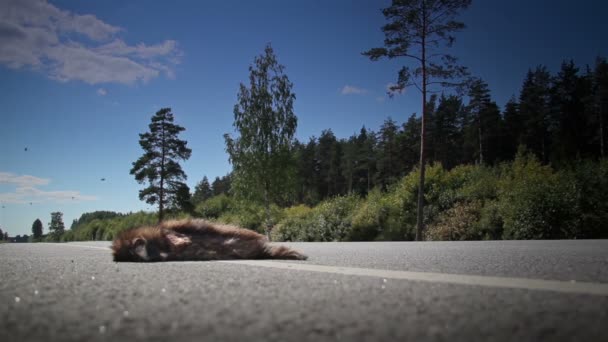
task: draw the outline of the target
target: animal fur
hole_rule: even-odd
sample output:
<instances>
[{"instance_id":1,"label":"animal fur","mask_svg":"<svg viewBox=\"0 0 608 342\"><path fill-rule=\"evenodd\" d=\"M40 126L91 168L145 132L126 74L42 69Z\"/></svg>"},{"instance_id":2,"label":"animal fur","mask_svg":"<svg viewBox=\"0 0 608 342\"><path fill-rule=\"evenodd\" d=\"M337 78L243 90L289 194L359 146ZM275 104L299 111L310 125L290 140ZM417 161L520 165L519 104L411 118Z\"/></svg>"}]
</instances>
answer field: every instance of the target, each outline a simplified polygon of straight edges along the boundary
<instances>
[{"instance_id":1,"label":"animal fur","mask_svg":"<svg viewBox=\"0 0 608 342\"><path fill-rule=\"evenodd\" d=\"M266 237L253 231L234 226L217 224L203 220L178 220L166 221L156 226L145 226L121 232L114 240L112 246L114 261L146 262L197 260L261 259L281 259L306 260L307 256L284 246L273 246L268 243Z\"/></svg>"}]
</instances>

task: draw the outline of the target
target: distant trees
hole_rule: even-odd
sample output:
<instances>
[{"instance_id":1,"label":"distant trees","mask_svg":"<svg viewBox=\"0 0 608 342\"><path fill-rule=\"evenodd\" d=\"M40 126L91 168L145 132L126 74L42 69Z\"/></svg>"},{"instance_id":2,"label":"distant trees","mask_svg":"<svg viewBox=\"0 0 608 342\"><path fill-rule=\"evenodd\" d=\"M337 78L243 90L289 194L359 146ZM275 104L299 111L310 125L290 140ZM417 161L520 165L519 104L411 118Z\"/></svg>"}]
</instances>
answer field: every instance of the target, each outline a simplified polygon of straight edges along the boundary
<instances>
[{"instance_id":1,"label":"distant trees","mask_svg":"<svg viewBox=\"0 0 608 342\"><path fill-rule=\"evenodd\" d=\"M0 241L1 241L5 240L5 236L3 231L2 230L1 228L0 230Z\"/></svg>"},{"instance_id":2,"label":"distant trees","mask_svg":"<svg viewBox=\"0 0 608 342\"><path fill-rule=\"evenodd\" d=\"M52 212L51 215L51 221L48 225L48 227L50 234L57 238L58 238L63 234L65 230L65 226L63 220L63 213L61 212Z\"/></svg>"},{"instance_id":3,"label":"distant trees","mask_svg":"<svg viewBox=\"0 0 608 342\"><path fill-rule=\"evenodd\" d=\"M192 202L195 203L199 203L209 198L213 195L213 191L209 182L207 176L204 176L202 180L196 185L194 192L192 196Z\"/></svg>"},{"instance_id":4,"label":"distant trees","mask_svg":"<svg viewBox=\"0 0 608 342\"><path fill-rule=\"evenodd\" d=\"M32 226L32 230L33 238L35 239L39 239L42 237L43 231L43 226L42 222L38 219L37 219L33 222Z\"/></svg>"},{"instance_id":5,"label":"distant trees","mask_svg":"<svg viewBox=\"0 0 608 342\"><path fill-rule=\"evenodd\" d=\"M148 132L141 134L139 142L145 153L134 163L130 172L140 184L147 182L149 186L139 191L139 198L153 205L158 203L158 220L163 221L165 207L178 206L184 203L185 193L185 181L187 177L180 166L179 161L189 159L191 152L186 141L178 139L178 134L186 129L173 123L174 118L170 108L162 108L152 117Z\"/></svg>"},{"instance_id":6,"label":"distant trees","mask_svg":"<svg viewBox=\"0 0 608 342\"><path fill-rule=\"evenodd\" d=\"M266 211L266 227L268 234L272 226L270 219L270 206L272 202L283 201L292 194L294 166L292 156L293 140L297 125L297 119L293 109L295 97L291 90L293 85L284 72L284 68L278 61L270 44L268 44L263 54L254 58L254 64L249 67L249 85L240 84L237 102L234 108L234 127L239 136L233 138L228 134L224 135L229 159L233 166L232 187L237 195L261 201Z\"/></svg>"},{"instance_id":7,"label":"distant trees","mask_svg":"<svg viewBox=\"0 0 608 342\"><path fill-rule=\"evenodd\" d=\"M391 59L401 57L413 60L417 66L413 68L405 66L399 71L397 83L390 88L391 91L402 91L405 87L414 86L421 91L422 97L420 155L420 175L419 184L416 240L421 240L424 226L423 216L425 168L426 162L425 147L427 104L427 95L431 87L435 84L443 86L454 85L448 81L466 75L464 68L457 66L455 57L436 50L442 45L451 46L455 38L451 34L464 28L464 24L453 20L459 11L467 8L472 0L393 0L391 6L382 11L388 22L382 29L385 35L384 47L371 49L363 53L374 61L384 57Z\"/></svg>"}]
</instances>

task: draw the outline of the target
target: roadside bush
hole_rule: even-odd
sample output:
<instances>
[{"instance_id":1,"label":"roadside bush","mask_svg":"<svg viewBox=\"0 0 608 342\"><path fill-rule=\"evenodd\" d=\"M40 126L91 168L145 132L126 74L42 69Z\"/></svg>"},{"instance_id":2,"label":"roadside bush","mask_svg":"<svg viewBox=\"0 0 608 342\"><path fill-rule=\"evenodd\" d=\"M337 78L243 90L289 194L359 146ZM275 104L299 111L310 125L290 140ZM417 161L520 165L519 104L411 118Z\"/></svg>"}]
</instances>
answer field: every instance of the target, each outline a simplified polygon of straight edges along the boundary
<instances>
[{"instance_id":1,"label":"roadside bush","mask_svg":"<svg viewBox=\"0 0 608 342\"><path fill-rule=\"evenodd\" d=\"M503 173L498 185L499 211L504 223L503 239L547 239L570 238L575 237L580 218L580 212L578 206L574 179L564 174L558 174L553 171L550 166L544 166L531 154L518 153L515 161L503 167Z\"/></svg>"},{"instance_id":2,"label":"roadside bush","mask_svg":"<svg viewBox=\"0 0 608 342\"><path fill-rule=\"evenodd\" d=\"M333 198L322 202L314 208L310 226L307 230L307 236L312 238L315 241L345 241L349 235L352 228L351 222L355 211L360 201L358 197L354 195L346 195Z\"/></svg>"},{"instance_id":3,"label":"roadside bush","mask_svg":"<svg viewBox=\"0 0 608 342\"><path fill-rule=\"evenodd\" d=\"M217 218L217 221L228 224L231 224L257 231L261 233L265 233L266 225L266 213L263 205L247 201L233 201L229 210L225 212ZM277 206L273 204L270 207L271 225L281 220L284 211Z\"/></svg>"},{"instance_id":4,"label":"roadside bush","mask_svg":"<svg viewBox=\"0 0 608 342\"><path fill-rule=\"evenodd\" d=\"M305 205L297 205L284 210L282 219L271 232L272 241L314 241L314 237L309 233L311 232L310 228L312 224L312 209Z\"/></svg>"},{"instance_id":5,"label":"roadside bush","mask_svg":"<svg viewBox=\"0 0 608 342\"><path fill-rule=\"evenodd\" d=\"M234 199L230 197L225 194L221 194L216 196L212 197L197 205L195 209L195 214L200 217L212 219L216 219L233 208L235 203Z\"/></svg>"},{"instance_id":6,"label":"roadside bush","mask_svg":"<svg viewBox=\"0 0 608 342\"><path fill-rule=\"evenodd\" d=\"M451 208L441 213L436 221L427 227L426 235L426 239L431 240L447 240L451 241L458 240L478 240L482 238L476 228L479 220L482 206L481 202L477 201L471 202L460 202L456 204Z\"/></svg>"},{"instance_id":7,"label":"roadside bush","mask_svg":"<svg viewBox=\"0 0 608 342\"><path fill-rule=\"evenodd\" d=\"M603 159L598 162L584 161L577 163L573 170L563 171L573 178L576 184L576 197L581 213L580 227L577 231L577 238L608 238L608 159Z\"/></svg>"}]
</instances>

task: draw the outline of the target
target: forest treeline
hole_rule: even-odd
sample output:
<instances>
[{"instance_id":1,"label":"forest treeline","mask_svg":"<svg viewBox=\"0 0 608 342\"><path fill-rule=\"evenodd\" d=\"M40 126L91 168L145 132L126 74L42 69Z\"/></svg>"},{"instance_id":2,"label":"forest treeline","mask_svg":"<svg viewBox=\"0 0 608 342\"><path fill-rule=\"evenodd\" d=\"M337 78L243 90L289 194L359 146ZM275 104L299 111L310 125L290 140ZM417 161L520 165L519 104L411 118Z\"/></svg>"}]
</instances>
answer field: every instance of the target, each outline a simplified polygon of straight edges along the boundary
<instances>
[{"instance_id":1,"label":"forest treeline","mask_svg":"<svg viewBox=\"0 0 608 342\"><path fill-rule=\"evenodd\" d=\"M608 108L608 62L599 57L594 67L579 68L572 61L564 63L555 75L542 66L528 71L518 97L513 97L502 111L492 98L488 85L481 79L473 79L465 95L437 94L430 97L427 107L427 149L428 162L424 220L427 226L425 238L434 240L591 238L608 237L608 163L605 158L606 119ZM413 113L403 124L388 118L376 132L365 127L348 138L337 138L329 128L307 141L296 141L290 153L295 169L287 192L271 206L272 238L278 240L303 241L394 240L411 240L415 235L417 182L421 118ZM210 181L205 176L196 186L191 196L183 196L169 208L168 217L200 217L264 231L265 209L258 203L234 196L231 190L231 174ZM100 212L82 215L60 239L65 240L111 239L118 231L142 224L156 223L155 214L137 213L128 215Z\"/></svg>"}]
</instances>

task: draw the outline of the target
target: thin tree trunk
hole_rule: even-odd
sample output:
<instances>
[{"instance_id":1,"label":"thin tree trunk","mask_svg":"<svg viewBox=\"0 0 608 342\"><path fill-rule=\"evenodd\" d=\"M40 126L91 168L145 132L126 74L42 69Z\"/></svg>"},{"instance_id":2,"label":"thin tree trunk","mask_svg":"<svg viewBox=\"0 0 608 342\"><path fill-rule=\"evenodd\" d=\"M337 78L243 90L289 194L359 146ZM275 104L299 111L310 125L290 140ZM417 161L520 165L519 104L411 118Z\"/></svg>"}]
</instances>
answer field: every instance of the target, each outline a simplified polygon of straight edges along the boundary
<instances>
[{"instance_id":1,"label":"thin tree trunk","mask_svg":"<svg viewBox=\"0 0 608 342\"><path fill-rule=\"evenodd\" d=\"M265 225L266 234L268 241L271 241L271 236L270 234L272 227L270 211L269 192L269 186L267 182L266 181L264 188L264 203L266 220Z\"/></svg>"},{"instance_id":2,"label":"thin tree trunk","mask_svg":"<svg viewBox=\"0 0 608 342\"><path fill-rule=\"evenodd\" d=\"M482 115L479 115L478 120L478 129L479 149L479 164L482 165L483 165L484 160L483 159L483 150L482 135L481 116Z\"/></svg>"},{"instance_id":3,"label":"thin tree trunk","mask_svg":"<svg viewBox=\"0 0 608 342\"><path fill-rule=\"evenodd\" d=\"M162 222L164 215L164 188L165 166L166 149L165 132L165 123L163 120L161 131L161 162L160 179L159 202L159 208L158 223Z\"/></svg>"},{"instance_id":4,"label":"thin tree trunk","mask_svg":"<svg viewBox=\"0 0 608 342\"><path fill-rule=\"evenodd\" d=\"M600 104L599 118L600 134L600 154L601 158L604 158L605 151L604 144L604 129L602 105Z\"/></svg>"},{"instance_id":5,"label":"thin tree trunk","mask_svg":"<svg viewBox=\"0 0 608 342\"><path fill-rule=\"evenodd\" d=\"M421 38L422 66L422 98L421 131L420 158L420 172L419 185L417 209L417 227L415 240L420 242L423 238L424 222L423 218L424 208L424 194L425 172L425 126L426 108L427 86L426 63L426 9L424 1L422 7L422 28L423 30Z\"/></svg>"}]
</instances>

